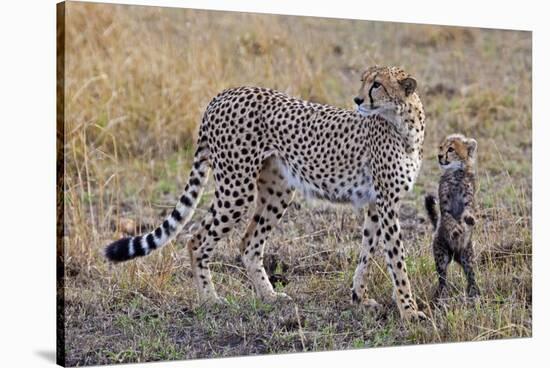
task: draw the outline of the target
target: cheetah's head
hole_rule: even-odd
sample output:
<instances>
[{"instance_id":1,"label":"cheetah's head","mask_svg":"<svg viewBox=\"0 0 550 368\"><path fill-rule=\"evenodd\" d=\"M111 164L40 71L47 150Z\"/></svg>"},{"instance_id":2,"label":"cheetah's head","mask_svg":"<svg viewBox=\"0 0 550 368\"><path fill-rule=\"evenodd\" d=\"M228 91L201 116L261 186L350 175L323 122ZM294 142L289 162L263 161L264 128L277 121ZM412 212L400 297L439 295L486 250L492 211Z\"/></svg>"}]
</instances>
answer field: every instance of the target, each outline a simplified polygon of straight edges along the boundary
<instances>
[{"instance_id":1,"label":"cheetah's head","mask_svg":"<svg viewBox=\"0 0 550 368\"><path fill-rule=\"evenodd\" d=\"M416 80L400 68L396 67L379 66L375 66L367 69L363 74L361 80L361 85L358 96L353 99L357 106L357 110L363 115L367 115L380 110L399 110L409 102L415 104L419 99L415 91L417 85Z\"/></svg>"},{"instance_id":2,"label":"cheetah's head","mask_svg":"<svg viewBox=\"0 0 550 368\"><path fill-rule=\"evenodd\" d=\"M477 143L475 139L467 138L460 134L453 134L446 137L439 147L438 158L440 166L443 170L462 168L466 166L473 166L475 163L477 148Z\"/></svg>"}]
</instances>

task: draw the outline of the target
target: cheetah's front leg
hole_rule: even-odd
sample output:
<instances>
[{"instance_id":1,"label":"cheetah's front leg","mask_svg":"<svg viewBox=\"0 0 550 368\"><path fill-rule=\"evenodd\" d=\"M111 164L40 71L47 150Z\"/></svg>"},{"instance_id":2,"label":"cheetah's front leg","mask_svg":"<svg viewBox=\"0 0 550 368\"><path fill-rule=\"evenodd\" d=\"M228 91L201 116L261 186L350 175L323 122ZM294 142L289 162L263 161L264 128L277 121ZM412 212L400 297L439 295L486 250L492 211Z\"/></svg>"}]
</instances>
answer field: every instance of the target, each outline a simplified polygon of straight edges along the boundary
<instances>
[{"instance_id":1,"label":"cheetah's front leg","mask_svg":"<svg viewBox=\"0 0 550 368\"><path fill-rule=\"evenodd\" d=\"M363 229L362 247L361 249L359 261L353 278L352 293L352 302L359 303L372 307L377 307L380 305L373 299L368 298L367 291L366 278L369 258L374 254L375 250L378 245L380 230L378 215L376 208L376 204L372 202L369 206L365 214Z\"/></svg>"},{"instance_id":2,"label":"cheetah's front leg","mask_svg":"<svg viewBox=\"0 0 550 368\"><path fill-rule=\"evenodd\" d=\"M381 203L377 206L380 217L381 235L384 246L384 251L389 273L392 277L394 298L399 310L401 317L406 320L417 319L426 319L425 313L417 310L417 306L412 294L404 257L404 251L397 211L395 210L399 207L389 208Z\"/></svg>"}]
</instances>

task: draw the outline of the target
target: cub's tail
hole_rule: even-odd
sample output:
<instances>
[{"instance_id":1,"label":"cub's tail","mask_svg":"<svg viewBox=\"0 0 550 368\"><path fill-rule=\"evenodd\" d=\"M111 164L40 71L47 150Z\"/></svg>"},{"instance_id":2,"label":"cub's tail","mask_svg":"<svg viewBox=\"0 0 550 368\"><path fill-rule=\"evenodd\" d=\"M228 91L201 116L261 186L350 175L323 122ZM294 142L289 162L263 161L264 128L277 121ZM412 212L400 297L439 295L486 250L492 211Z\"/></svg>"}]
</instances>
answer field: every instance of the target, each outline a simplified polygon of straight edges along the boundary
<instances>
[{"instance_id":1,"label":"cub's tail","mask_svg":"<svg viewBox=\"0 0 550 368\"><path fill-rule=\"evenodd\" d=\"M429 194L425 196L425 207L429 218L431 223L432 223L434 229L438 228L437 227L438 219L439 216L438 211L436 207L437 203L437 201L434 195L430 194Z\"/></svg>"},{"instance_id":2,"label":"cub's tail","mask_svg":"<svg viewBox=\"0 0 550 368\"><path fill-rule=\"evenodd\" d=\"M113 262L121 262L130 260L137 257L147 255L152 251L161 247L170 241L180 232L184 225L188 222L195 210L203 189L207 180L209 169L209 154L206 139L202 139L199 143L194 159L191 173L184 191L177 204L169 216L153 231L139 236L122 238L108 245L104 250L104 254L107 259Z\"/></svg>"}]
</instances>

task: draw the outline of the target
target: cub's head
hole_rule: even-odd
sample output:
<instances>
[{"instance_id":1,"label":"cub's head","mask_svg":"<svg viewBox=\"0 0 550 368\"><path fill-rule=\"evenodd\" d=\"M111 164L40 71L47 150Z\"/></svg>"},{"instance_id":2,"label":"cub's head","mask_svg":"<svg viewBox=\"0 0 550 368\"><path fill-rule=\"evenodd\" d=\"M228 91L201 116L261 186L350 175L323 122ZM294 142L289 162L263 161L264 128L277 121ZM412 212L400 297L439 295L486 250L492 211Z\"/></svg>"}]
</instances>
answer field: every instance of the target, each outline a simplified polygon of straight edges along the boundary
<instances>
[{"instance_id":1,"label":"cub's head","mask_svg":"<svg viewBox=\"0 0 550 368\"><path fill-rule=\"evenodd\" d=\"M477 148L477 143L475 139L467 138L460 134L453 134L446 137L439 147L438 160L441 168L445 170L469 167L473 166L475 164Z\"/></svg>"},{"instance_id":2,"label":"cub's head","mask_svg":"<svg viewBox=\"0 0 550 368\"><path fill-rule=\"evenodd\" d=\"M363 74L361 80L361 86L358 95L354 98L358 111L364 115L378 109L391 109L395 107L402 106L408 102L415 103L419 100L416 91L417 84L416 80L400 68L396 67L379 66L375 66L367 69Z\"/></svg>"}]
</instances>

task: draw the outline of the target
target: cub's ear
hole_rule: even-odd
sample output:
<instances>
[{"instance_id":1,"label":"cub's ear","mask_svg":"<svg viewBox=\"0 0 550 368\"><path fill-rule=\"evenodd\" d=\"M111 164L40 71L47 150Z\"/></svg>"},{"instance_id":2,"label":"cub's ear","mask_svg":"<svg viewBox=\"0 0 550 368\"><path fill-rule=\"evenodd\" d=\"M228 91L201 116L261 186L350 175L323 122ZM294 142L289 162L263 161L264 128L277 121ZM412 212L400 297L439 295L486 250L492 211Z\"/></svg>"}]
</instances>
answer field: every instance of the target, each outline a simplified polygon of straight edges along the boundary
<instances>
[{"instance_id":1,"label":"cub's ear","mask_svg":"<svg viewBox=\"0 0 550 368\"><path fill-rule=\"evenodd\" d=\"M411 77L407 77L399 81L399 83L405 92L405 95L408 96L412 94L416 89L417 85L417 83L415 79Z\"/></svg>"},{"instance_id":2,"label":"cub's ear","mask_svg":"<svg viewBox=\"0 0 550 368\"><path fill-rule=\"evenodd\" d=\"M466 144L468 151L469 158L470 157L475 157L477 150L477 141L474 139L468 139L466 140Z\"/></svg>"}]
</instances>

